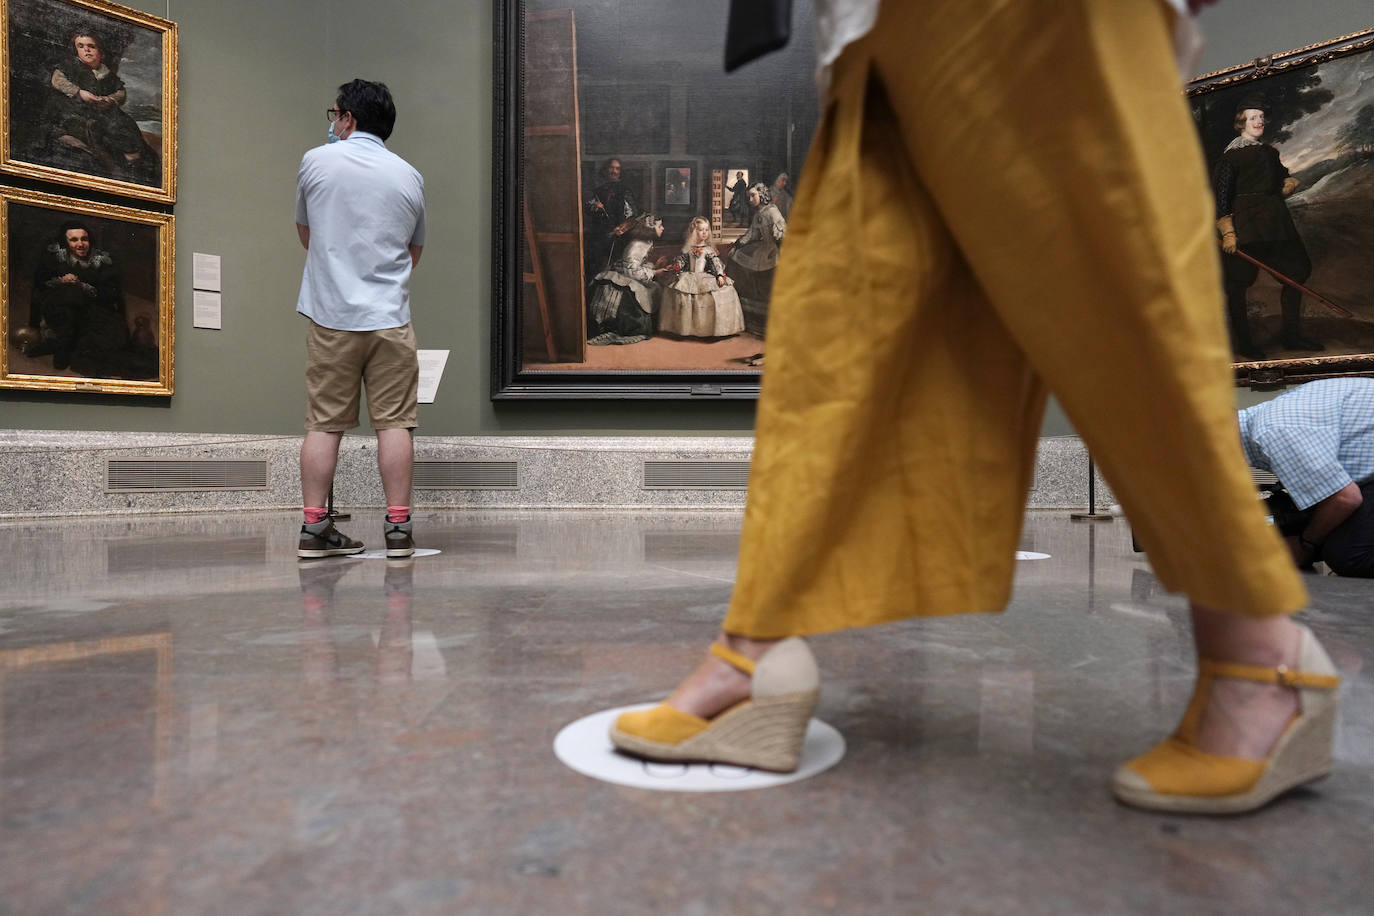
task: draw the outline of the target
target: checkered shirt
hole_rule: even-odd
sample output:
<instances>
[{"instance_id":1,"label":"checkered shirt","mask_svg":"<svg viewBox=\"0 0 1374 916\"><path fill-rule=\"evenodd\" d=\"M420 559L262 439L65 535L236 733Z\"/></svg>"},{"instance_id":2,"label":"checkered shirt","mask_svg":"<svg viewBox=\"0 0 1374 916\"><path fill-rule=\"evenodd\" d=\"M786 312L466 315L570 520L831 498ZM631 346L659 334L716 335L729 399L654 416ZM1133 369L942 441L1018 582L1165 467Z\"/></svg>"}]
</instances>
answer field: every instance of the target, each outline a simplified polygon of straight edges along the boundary
<instances>
[{"instance_id":1,"label":"checkered shirt","mask_svg":"<svg viewBox=\"0 0 1374 916\"><path fill-rule=\"evenodd\" d=\"M1374 379L1351 378L1315 381L1302 385L1272 400L1240 411L1239 422L1246 456L1252 466L1275 473L1298 507L1305 510L1351 483L1374 478Z\"/></svg>"}]
</instances>

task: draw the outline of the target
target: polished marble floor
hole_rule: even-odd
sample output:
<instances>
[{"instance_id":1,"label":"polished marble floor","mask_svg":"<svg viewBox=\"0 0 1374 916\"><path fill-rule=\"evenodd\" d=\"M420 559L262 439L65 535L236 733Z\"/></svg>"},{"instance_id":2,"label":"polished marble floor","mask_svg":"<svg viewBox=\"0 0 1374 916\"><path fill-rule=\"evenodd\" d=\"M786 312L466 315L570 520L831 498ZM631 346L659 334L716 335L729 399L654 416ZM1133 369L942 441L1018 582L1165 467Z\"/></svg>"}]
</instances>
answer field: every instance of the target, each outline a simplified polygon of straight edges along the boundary
<instances>
[{"instance_id":1,"label":"polished marble floor","mask_svg":"<svg viewBox=\"0 0 1374 916\"><path fill-rule=\"evenodd\" d=\"M1180 598L1163 594L1122 523L1071 522L1061 511L1030 514L1021 546L1051 558L1019 562L1015 597L1006 614L914 622L814 639L825 679L819 715L845 734L849 756L817 778L770 790L708 795L650 792L599 783L562 767L550 749L559 727L592 711L660 696L702 653L730 595L739 513L448 512L417 517L417 542L443 554L413 561L295 560L295 514L268 513L0 522L0 913L992 913L1371 913L1374 898L1374 582L1312 577L1313 609L1306 615L1346 677L1335 774L1251 816L1217 820L1143 814L1116 805L1107 790L1110 769L1172 728L1191 685L1190 645ZM342 527L375 540L380 526L372 517Z\"/></svg>"}]
</instances>

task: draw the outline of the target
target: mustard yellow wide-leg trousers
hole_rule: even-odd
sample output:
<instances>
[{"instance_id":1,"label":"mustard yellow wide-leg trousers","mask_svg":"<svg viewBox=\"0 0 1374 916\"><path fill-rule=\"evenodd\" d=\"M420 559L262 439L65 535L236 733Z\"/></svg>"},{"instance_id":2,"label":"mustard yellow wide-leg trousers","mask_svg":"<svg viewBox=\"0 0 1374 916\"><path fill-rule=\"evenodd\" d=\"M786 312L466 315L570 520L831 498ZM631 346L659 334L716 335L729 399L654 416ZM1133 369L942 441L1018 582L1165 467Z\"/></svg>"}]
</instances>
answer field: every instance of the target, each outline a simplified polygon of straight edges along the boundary
<instances>
[{"instance_id":1,"label":"mustard yellow wide-leg trousers","mask_svg":"<svg viewBox=\"0 0 1374 916\"><path fill-rule=\"evenodd\" d=\"M771 304L768 349L736 586L724 630L756 639L810 634L913 617L1001 610L1007 600L1047 391L1056 395L1113 487L1164 586L1210 608L1255 615L1294 612L1306 594L1278 535L1266 524L1243 460L1236 421L1213 223L1202 158L1172 56L1170 15L1161 0L961 0L885 3L876 29L841 55L789 224Z\"/></svg>"}]
</instances>

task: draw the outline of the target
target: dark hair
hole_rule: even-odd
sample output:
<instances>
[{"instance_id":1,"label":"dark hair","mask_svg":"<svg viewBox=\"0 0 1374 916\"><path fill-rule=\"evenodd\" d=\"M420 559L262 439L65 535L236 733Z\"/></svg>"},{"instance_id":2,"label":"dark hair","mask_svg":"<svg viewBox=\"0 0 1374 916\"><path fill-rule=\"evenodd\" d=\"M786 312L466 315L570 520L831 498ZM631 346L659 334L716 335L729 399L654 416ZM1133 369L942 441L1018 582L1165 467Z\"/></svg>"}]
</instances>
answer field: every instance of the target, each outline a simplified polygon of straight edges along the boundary
<instances>
[{"instance_id":1,"label":"dark hair","mask_svg":"<svg viewBox=\"0 0 1374 916\"><path fill-rule=\"evenodd\" d=\"M84 230L89 238L92 236L92 232L84 222L77 220L66 220L60 225L58 236L59 240L65 245L67 241L66 234L72 230Z\"/></svg>"},{"instance_id":2,"label":"dark hair","mask_svg":"<svg viewBox=\"0 0 1374 916\"><path fill-rule=\"evenodd\" d=\"M607 175L609 171L611 163L613 162L621 166L623 172L623 164L618 157L610 157L603 161L600 171L600 173L603 177Z\"/></svg>"},{"instance_id":3,"label":"dark hair","mask_svg":"<svg viewBox=\"0 0 1374 916\"><path fill-rule=\"evenodd\" d=\"M354 116L358 130L373 134L385 141L391 135L396 117L396 111L392 97L387 86L382 83L355 79L339 87L336 106L339 110L349 112Z\"/></svg>"},{"instance_id":4,"label":"dark hair","mask_svg":"<svg viewBox=\"0 0 1374 916\"><path fill-rule=\"evenodd\" d=\"M75 29L69 35L69 41L74 51L75 42L78 37L89 37L95 42L103 57L106 53L106 43L104 37L93 30L87 29Z\"/></svg>"}]
</instances>

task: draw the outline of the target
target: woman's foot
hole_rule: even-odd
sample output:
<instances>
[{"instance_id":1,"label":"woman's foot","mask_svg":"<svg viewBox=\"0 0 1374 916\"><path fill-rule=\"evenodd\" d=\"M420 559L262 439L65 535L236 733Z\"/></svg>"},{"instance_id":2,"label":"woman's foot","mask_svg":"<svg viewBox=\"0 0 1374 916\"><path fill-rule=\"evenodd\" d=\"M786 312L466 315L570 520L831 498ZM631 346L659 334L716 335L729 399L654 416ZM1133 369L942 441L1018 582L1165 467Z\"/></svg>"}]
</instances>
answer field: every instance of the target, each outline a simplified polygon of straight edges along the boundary
<instances>
[{"instance_id":1,"label":"woman's foot","mask_svg":"<svg viewBox=\"0 0 1374 916\"><path fill-rule=\"evenodd\" d=\"M708 654L697 667L675 689L664 702L673 708L704 719L709 719L726 709L750 697L752 680L749 675L715 656ZM721 632L716 638L716 642L757 662L779 640L754 640Z\"/></svg>"},{"instance_id":2,"label":"woman's foot","mask_svg":"<svg viewBox=\"0 0 1374 916\"><path fill-rule=\"evenodd\" d=\"M1298 693L1294 687L1227 678L1215 679L1197 727L1195 746L1208 754L1259 760L1267 757L1300 708ZM1194 607L1192 613L1198 656L1212 661L1268 668L1297 668L1302 629L1288 617L1251 618Z\"/></svg>"},{"instance_id":3,"label":"woman's foot","mask_svg":"<svg viewBox=\"0 0 1374 916\"><path fill-rule=\"evenodd\" d=\"M811 651L802 638L760 641L722 635L709 649L708 658L677 687L668 701L646 709L627 710L619 715L608 731L612 745L620 751L644 759L720 763L788 773L797 768L810 718L819 698L819 673Z\"/></svg>"},{"instance_id":4,"label":"woman's foot","mask_svg":"<svg viewBox=\"0 0 1374 916\"><path fill-rule=\"evenodd\" d=\"M1146 753L1119 767L1113 783L1118 800L1146 809L1189 813L1232 814L1254 810L1293 788L1324 777L1331 769L1340 677L1330 659L1312 633L1287 618L1245 618L1194 608L1193 615L1198 654L1198 680L1191 702L1174 734Z\"/></svg>"}]
</instances>

